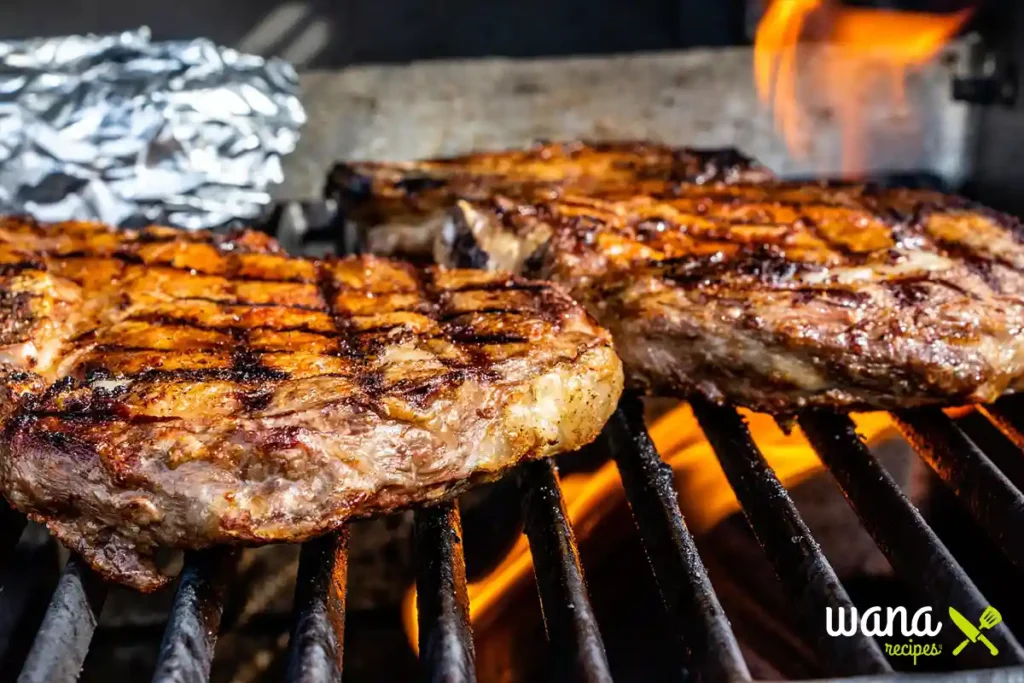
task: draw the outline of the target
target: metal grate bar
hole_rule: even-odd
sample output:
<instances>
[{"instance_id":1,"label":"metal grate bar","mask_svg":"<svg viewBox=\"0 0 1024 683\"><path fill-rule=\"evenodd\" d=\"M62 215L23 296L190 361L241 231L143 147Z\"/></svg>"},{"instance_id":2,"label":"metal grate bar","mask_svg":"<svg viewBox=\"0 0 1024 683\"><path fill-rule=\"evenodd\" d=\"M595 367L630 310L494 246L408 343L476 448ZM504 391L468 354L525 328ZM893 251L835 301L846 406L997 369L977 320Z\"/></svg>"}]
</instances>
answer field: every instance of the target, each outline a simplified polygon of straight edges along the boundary
<instances>
[{"instance_id":1,"label":"metal grate bar","mask_svg":"<svg viewBox=\"0 0 1024 683\"><path fill-rule=\"evenodd\" d=\"M1010 481L1019 490L1024 490L1024 458L1021 454L1021 449L1014 444L982 410L973 410L968 413L955 419L955 423Z\"/></svg>"},{"instance_id":2,"label":"metal grate bar","mask_svg":"<svg viewBox=\"0 0 1024 683\"><path fill-rule=\"evenodd\" d=\"M469 616L469 607L460 515L455 503L449 502L436 507L417 510L414 516L417 565L417 599L419 644L422 679L426 681L450 683L471 683L475 681L475 655Z\"/></svg>"},{"instance_id":3,"label":"metal grate bar","mask_svg":"<svg viewBox=\"0 0 1024 683\"><path fill-rule=\"evenodd\" d=\"M24 516L10 508L6 501L0 499L0 568L6 564L26 525L27 521Z\"/></svg>"},{"instance_id":4,"label":"metal grate bar","mask_svg":"<svg viewBox=\"0 0 1024 683\"><path fill-rule=\"evenodd\" d=\"M63 571L20 675L18 683L59 683L76 681L81 670L107 594L107 586L99 576L93 572L79 556L72 554Z\"/></svg>"},{"instance_id":5,"label":"metal grate bar","mask_svg":"<svg viewBox=\"0 0 1024 683\"><path fill-rule=\"evenodd\" d=\"M944 616L948 607L953 606L970 618L977 619L989 603L887 472L870 452L857 434L854 423L848 416L826 411L813 411L800 416L799 421L807 437L842 489L850 504L897 574L902 577ZM1000 643L998 657L993 658L985 648L967 648L960 655L967 663L981 667L1024 663L1024 651L1003 623L993 629L995 639ZM948 646L956 647L958 630L943 628L941 634Z\"/></svg>"},{"instance_id":6,"label":"metal grate bar","mask_svg":"<svg viewBox=\"0 0 1024 683\"><path fill-rule=\"evenodd\" d=\"M1012 395L1000 399L996 403L985 406L984 410L988 413L995 423L1019 448L1024 449L1024 395Z\"/></svg>"},{"instance_id":7,"label":"metal grate bar","mask_svg":"<svg viewBox=\"0 0 1024 683\"><path fill-rule=\"evenodd\" d=\"M574 535L570 526L553 464L549 459L525 463L518 474L525 529L529 541L545 624L550 643L554 669L553 678L559 681L581 681L587 683L608 683L612 680L605 650L595 617L590 604Z\"/></svg>"},{"instance_id":8,"label":"metal grate bar","mask_svg":"<svg viewBox=\"0 0 1024 683\"><path fill-rule=\"evenodd\" d=\"M237 555L237 549L220 547L188 553L162 642L153 681L161 683L199 683L208 681L220 624L227 582Z\"/></svg>"},{"instance_id":9,"label":"metal grate bar","mask_svg":"<svg viewBox=\"0 0 1024 683\"><path fill-rule=\"evenodd\" d=\"M821 627L827 608L852 608L852 603L787 493L755 444L743 419L733 408L716 405L701 397L694 397L691 404L701 426L717 455L725 473L741 504L748 522L781 582L796 603L796 612L808 642L813 643L826 668L836 673L846 675L889 672L891 668L877 644L872 638L858 634L842 638L833 638Z\"/></svg>"},{"instance_id":10,"label":"metal grate bar","mask_svg":"<svg viewBox=\"0 0 1024 683\"><path fill-rule=\"evenodd\" d=\"M644 421L642 404L636 396L626 393L605 429L604 437L616 462L635 521L653 570L660 592L677 627L682 633L687 644L691 666L709 681L750 681L750 674L723 609L713 589L692 537L682 516L671 468L663 462L649 436Z\"/></svg>"},{"instance_id":11,"label":"metal grate bar","mask_svg":"<svg viewBox=\"0 0 1024 683\"><path fill-rule=\"evenodd\" d=\"M289 683L340 683L342 669L347 571L348 529L344 528L339 532L307 542L302 546L294 602L295 618L289 645L289 658L286 679Z\"/></svg>"},{"instance_id":12,"label":"metal grate bar","mask_svg":"<svg viewBox=\"0 0 1024 683\"><path fill-rule=\"evenodd\" d=\"M1019 568L1024 568L1024 496L975 444L939 408L920 408L894 412L897 423L904 435L921 457L964 503L968 511L1007 557Z\"/></svg>"}]
</instances>

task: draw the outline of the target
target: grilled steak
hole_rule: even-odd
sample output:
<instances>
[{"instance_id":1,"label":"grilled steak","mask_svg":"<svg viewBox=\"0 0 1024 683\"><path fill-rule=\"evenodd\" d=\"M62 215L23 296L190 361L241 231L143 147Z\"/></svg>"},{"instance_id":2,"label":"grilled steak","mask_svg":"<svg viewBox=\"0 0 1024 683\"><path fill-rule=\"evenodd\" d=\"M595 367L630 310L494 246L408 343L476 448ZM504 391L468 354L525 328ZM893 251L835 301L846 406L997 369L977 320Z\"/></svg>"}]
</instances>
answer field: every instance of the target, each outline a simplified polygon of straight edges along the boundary
<instances>
[{"instance_id":1,"label":"grilled steak","mask_svg":"<svg viewBox=\"0 0 1024 683\"><path fill-rule=\"evenodd\" d=\"M563 193L629 197L640 192L652 195L671 195L680 183L764 181L772 174L755 162L732 150L705 151L641 142L594 143L541 143L527 150L478 153L455 158L395 163L354 162L337 164L331 172L326 189L327 196L335 198L357 224L373 227L365 236L369 249L376 253L430 255L436 231L444 223L444 215L456 199L485 199L496 193L524 199L535 197L553 198Z\"/></svg>"},{"instance_id":2,"label":"grilled steak","mask_svg":"<svg viewBox=\"0 0 1024 683\"><path fill-rule=\"evenodd\" d=\"M156 547L196 548L223 542L299 541L325 532L354 517L453 496L473 481L493 478L520 461L577 448L594 438L613 409L622 385L621 367L606 333L554 285L479 271L424 269L372 257L317 261L288 257L261 234L185 234L161 228L116 233L95 224L39 225L0 220L0 302L5 310L0 334L3 386L0 486L11 504L49 526L58 538L110 578L147 591L165 582L149 558Z\"/></svg>"},{"instance_id":3,"label":"grilled steak","mask_svg":"<svg viewBox=\"0 0 1024 683\"><path fill-rule=\"evenodd\" d=\"M439 250L451 263L466 258L466 244L473 262L510 269L562 283L613 335L630 384L658 394L685 395L694 391L769 412L786 412L810 405L874 408L989 401L1024 386L1024 235L1018 221L958 199L926 191L884 190L866 186L766 183L679 187L675 199L635 198L617 201L581 197L528 203L501 199L458 203Z\"/></svg>"}]
</instances>

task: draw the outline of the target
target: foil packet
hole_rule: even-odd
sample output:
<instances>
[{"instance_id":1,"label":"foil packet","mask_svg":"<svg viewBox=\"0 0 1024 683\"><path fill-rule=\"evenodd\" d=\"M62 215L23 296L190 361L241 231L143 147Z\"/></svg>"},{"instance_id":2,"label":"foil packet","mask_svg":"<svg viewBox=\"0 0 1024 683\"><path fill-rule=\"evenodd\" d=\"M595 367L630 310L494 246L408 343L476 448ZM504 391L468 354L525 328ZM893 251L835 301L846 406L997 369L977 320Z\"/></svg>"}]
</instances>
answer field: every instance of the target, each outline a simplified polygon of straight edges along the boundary
<instances>
[{"instance_id":1,"label":"foil packet","mask_svg":"<svg viewBox=\"0 0 1024 683\"><path fill-rule=\"evenodd\" d=\"M41 221L96 220L123 227L159 223L190 229L212 228L263 217L271 200L269 189L283 180L281 158L294 150L306 116L299 98L299 82L295 70L285 61L243 54L205 39L153 42L146 28L112 35L0 41L0 212L28 214Z\"/></svg>"}]
</instances>

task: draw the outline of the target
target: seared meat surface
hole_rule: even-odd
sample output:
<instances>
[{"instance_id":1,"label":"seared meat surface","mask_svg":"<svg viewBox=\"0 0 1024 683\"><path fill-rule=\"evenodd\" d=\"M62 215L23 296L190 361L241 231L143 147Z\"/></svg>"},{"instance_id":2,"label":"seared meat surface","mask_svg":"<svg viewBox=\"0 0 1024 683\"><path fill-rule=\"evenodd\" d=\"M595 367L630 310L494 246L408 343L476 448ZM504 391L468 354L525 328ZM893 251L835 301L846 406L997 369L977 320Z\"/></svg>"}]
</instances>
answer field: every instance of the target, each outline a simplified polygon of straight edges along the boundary
<instances>
[{"instance_id":1,"label":"seared meat surface","mask_svg":"<svg viewBox=\"0 0 1024 683\"><path fill-rule=\"evenodd\" d=\"M370 227L365 236L370 252L427 256L447 211L456 199L485 199L495 194L526 199L537 197L550 199L566 193L610 197L638 194L671 195L681 183L736 182L757 182L769 179L772 175L756 162L732 150L699 150L642 142L617 142L595 143L542 143L526 150L477 153L453 158L405 162L349 162L337 164L331 172L325 194L336 199L355 223Z\"/></svg>"},{"instance_id":2,"label":"seared meat surface","mask_svg":"<svg viewBox=\"0 0 1024 683\"><path fill-rule=\"evenodd\" d=\"M195 548L223 542L300 541L337 527L347 519L453 496L473 481L493 478L520 461L578 448L595 437L616 404L623 374L607 333L554 285L478 271L424 269L373 257L318 261L287 257L265 236L246 232L226 237L156 228L116 233L94 223L42 226L15 220L0 221L0 345L5 429L0 444L0 487L11 504L47 526L105 576L147 591L165 582L149 558L157 547Z\"/></svg>"},{"instance_id":3,"label":"seared meat surface","mask_svg":"<svg viewBox=\"0 0 1024 683\"><path fill-rule=\"evenodd\" d=\"M672 199L640 197L615 201L584 196L532 202L499 198L458 204L441 236L438 255L449 263L465 261L551 279L564 285L612 333L631 384L655 394L686 395L694 391L769 412L788 412L810 405L875 408L990 401L1024 386L1024 235L1017 220L939 193L844 186L772 182L757 184L681 185Z\"/></svg>"}]
</instances>

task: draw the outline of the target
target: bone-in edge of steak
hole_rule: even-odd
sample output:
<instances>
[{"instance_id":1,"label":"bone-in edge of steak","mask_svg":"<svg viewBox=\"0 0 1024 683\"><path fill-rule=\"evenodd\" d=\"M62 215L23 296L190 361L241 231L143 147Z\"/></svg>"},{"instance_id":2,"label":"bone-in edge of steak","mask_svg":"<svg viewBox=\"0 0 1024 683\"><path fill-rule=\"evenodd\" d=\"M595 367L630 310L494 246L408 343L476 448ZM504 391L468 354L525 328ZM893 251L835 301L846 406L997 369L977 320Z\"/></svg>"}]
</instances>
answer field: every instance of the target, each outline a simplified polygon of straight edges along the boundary
<instances>
[{"instance_id":1,"label":"bone-in edge of steak","mask_svg":"<svg viewBox=\"0 0 1024 683\"><path fill-rule=\"evenodd\" d=\"M480 271L425 269L373 257L317 261L287 257L267 238L252 232L226 237L157 229L116 233L91 223L45 226L7 219L0 222L0 301L5 313L0 339L4 431L0 445L0 488L11 504L40 522L105 576L146 591L165 583L149 558L157 547L196 548L213 544L300 541L339 527L345 520L454 496L474 481L493 479L519 462L577 448L594 439L614 408L622 387L622 371L608 335L555 285Z\"/></svg>"},{"instance_id":2,"label":"bone-in edge of steak","mask_svg":"<svg viewBox=\"0 0 1024 683\"><path fill-rule=\"evenodd\" d=\"M459 261L467 244L492 267L504 267L559 282L612 333L630 384L653 393L684 396L694 392L769 412L784 413L810 406L874 409L990 401L1024 386L1024 235L1017 220L959 199L925 191L886 190L865 186L773 183L682 188L677 199L657 200L642 197L612 202L587 197L529 204L504 200L459 203L437 252L449 261Z\"/></svg>"},{"instance_id":3,"label":"bone-in edge of steak","mask_svg":"<svg viewBox=\"0 0 1024 683\"><path fill-rule=\"evenodd\" d=\"M680 183L759 182L772 178L771 173L757 162L730 149L706 150L673 147L649 142L632 141L626 142L598 142L545 143L523 150L476 153L458 157L407 162L349 162L336 164L330 174L324 194L337 200L349 219L364 229L364 238L371 252L417 256L429 255L437 229L444 222L444 215L457 199L485 199L495 194L526 199L539 195L550 198L566 193L601 196L632 195L641 192L653 195L671 195Z\"/></svg>"}]
</instances>

